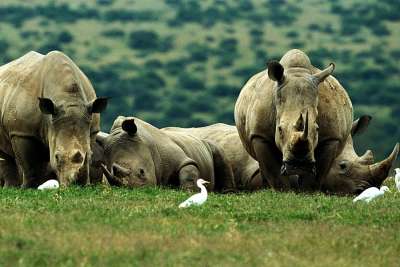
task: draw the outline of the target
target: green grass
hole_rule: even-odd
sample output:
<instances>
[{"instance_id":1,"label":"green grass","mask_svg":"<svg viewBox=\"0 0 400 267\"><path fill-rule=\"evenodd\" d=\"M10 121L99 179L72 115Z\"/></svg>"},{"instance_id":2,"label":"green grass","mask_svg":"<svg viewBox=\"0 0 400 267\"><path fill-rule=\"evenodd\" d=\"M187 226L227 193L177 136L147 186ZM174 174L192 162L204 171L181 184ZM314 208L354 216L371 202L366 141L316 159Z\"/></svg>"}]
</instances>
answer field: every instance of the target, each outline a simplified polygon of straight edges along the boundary
<instances>
[{"instance_id":1,"label":"green grass","mask_svg":"<svg viewBox=\"0 0 400 267\"><path fill-rule=\"evenodd\" d=\"M351 198L317 195L302 195L264 191L251 194L222 195L210 194L209 199L204 206L181 210L176 207L190 194L174 190L155 188L145 188L134 190L100 187L89 187L43 192L29 190L3 189L0 194L0 266L210 266L397 266L400 239L399 230L400 222L399 193L390 193L370 204L353 204Z\"/></svg>"}]
</instances>

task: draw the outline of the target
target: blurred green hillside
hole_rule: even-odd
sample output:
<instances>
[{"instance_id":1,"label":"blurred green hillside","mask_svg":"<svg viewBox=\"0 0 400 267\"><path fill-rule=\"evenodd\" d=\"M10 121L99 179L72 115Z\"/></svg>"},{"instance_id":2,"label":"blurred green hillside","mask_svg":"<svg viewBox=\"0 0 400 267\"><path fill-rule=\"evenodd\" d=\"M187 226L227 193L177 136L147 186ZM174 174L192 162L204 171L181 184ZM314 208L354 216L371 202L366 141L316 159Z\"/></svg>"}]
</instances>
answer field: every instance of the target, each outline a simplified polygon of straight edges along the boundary
<instances>
[{"instance_id":1,"label":"blurred green hillside","mask_svg":"<svg viewBox=\"0 0 400 267\"><path fill-rule=\"evenodd\" d=\"M113 97L111 104L103 117L103 129L108 130L114 118L120 114L138 116L157 126L197 126L220 122L233 123L233 107L240 90L250 76L264 69L268 60L280 58L289 48L300 48L309 55L314 65L322 68L330 62L336 62L335 75L348 91L355 106L355 116L366 113L374 117L368 132L356 139L361 153L367 148L373 148L378 159L390 152L395 142L400 139L400 0L349 0L343 1L292 0L240 0L236 1L208 0L204 1L152 0L122 0L30 1L2 0L0 4L0 63L5 63L33 50L44 53L57 49L65 52L84 70L94 85L98 95Z\"/></svg>"}]
</instances>

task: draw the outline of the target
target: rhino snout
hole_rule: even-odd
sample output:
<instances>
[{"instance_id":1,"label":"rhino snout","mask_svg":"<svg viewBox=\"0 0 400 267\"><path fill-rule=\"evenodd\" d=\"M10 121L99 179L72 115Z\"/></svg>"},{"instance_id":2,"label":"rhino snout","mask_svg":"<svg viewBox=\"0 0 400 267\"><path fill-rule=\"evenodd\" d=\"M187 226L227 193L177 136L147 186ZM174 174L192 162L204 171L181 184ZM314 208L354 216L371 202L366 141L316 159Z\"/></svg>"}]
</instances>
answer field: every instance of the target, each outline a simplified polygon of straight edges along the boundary
<instances>
[{"instance_id":1,"label":"rhino snout","mask_svg":"<svg viewBox=\"0 0 400 267\"><path fill-rule=\"evenodd\" d=\"M74 150L72 154L71 161L73 163L79 164L83 163L84 159L84 158L83 154L78 150Z\"/></svg>"},{"instance_id":2,"label":"rhino snout","mask_svg":"<svg viewBox=\"0 0 400 267\"><path fill-rule=\"evenodd\" d=\"M312 175L314 178L316 175L316 166L315 161L305 160L289 160L287 161L283 161L283 163L281 167L281 175L285 176L292 175Z\"/></svg>"}]
</instances>

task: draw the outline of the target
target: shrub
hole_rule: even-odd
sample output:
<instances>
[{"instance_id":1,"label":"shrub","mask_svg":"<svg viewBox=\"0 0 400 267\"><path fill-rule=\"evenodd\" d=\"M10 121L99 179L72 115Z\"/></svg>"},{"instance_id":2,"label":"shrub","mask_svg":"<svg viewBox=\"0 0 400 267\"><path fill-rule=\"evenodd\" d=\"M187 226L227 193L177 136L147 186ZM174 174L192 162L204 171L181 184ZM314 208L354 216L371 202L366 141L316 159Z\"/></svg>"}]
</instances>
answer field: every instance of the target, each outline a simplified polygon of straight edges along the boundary
<instances>
[{"instance_id":1,"label":"shrub","mask_svg":"<svg viewBox=\"0 0 400 267\"><path fill-rule=\"evenodd\" d=\"M159 44L159 37L157 33L153 31L142 30L138 30L138 31L131 32L129 36L129 46L132 48L142 50L154 50L158 48Z\"/></svg>"},{"instance_id":2,"label":"shrub","mask_svg":"<svg viewBox=\"0 0 400 267\"><path fill-rule=\"evenodd\" d=\"M65 30L63 30L58 36L58 42L63 43L69 43L73 41L73 37L72 34Z\"/></svg>"},{"instance_id":3,"label":"shrub","mask_svg":"<svg viewBox=\"0 0 400 267\"><path fill-rule=\"evenodd\" d=\"M204 81L201 79L191 74L184 72L179 76L178 81L179 84L182 88L195 91L199 90L203 90L205 88Z\"/></svg>"}]
</instances>

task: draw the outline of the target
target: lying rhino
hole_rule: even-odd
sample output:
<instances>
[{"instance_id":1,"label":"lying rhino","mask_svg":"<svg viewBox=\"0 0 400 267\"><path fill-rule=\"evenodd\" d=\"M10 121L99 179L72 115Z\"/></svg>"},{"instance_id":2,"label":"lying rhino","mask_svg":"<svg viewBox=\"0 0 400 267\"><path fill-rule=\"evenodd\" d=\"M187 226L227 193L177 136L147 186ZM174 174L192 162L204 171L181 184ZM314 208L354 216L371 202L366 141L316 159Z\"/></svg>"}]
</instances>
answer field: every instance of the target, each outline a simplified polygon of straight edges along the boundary
<instances>
[{"instance_id":1,"label":"lying rhino","mask_svg":"<svg viewBox=\"0 0 400 267\"><path fill-rule=\"evenodd\" d=\"M229 165L233 172L235 183L238 190L256 190L262 188L262 179L260 175L258 162L251 157L244 148L240 140L236 127L222 123L218 123L209 126L196 128L183 128L173 127L163 128L166 130L186 133L197 137L201 139L211 141L221 148Z\"/></svg>"},{"instance_id":2,"label":"lying rhino","mask_svg":"<svg viewBox=\"0 0 400 267\"><path fill-rule=\"evenodd\" d=\"M49 165L55 173L62 186L66 186L74 182L86 184L88 180L91 152L90 143L95 141L95 137L99 129L100 114L107 106L107 98L96 98L95 92L89 80L70 58L60 52L54 51L44 55L34 52L30 52L20 58L0 67L0 117L0 157L4 159L1 164L8 174L4 182L5 186L22 184L22 187L37 187L43 180L43 174L47 172Z\"/></svg>"},{"instance_id":3,"label":"lying rhino","mask_svg":"<svg viewBox=\"0 0 400 267\"><path fill-rule=\"evenodd\" d=\"M330 75L334 69L333 63L322 72L313 66L306 54L299 50L289 50L279 62L273 61L268 64L268 69L253 76L242 89L235 106L235 121L242 143L249 154L259 162L262 176L265 182L276 189L288 189L292 187L289 177L296 175L300 176L297 186L304 190L318 190L323 182L334 160L341 152L345 146L347 137L350 133L353 117L352 104L346 92L337 80Z\"/></svg>"},{"instance_id":4,"label":"lying rhino","mask_svg":"<svg viewBox=\"0 0 400 267\"><path fill-rule=\"evenodd\" d=\"M210 181L208 190L223 191L228 191L233 188L233 176L229 168L224 165L223 154L211 143L192 138L168 131L163 131L137 118L119 116L114 122L109 135L101 132L97 136L97 140L104 148L106 165L103 169L111 185L134 187L145 185L166 185L179 186L186 189L193 189L198 178L202 178Z\"/></svg>"},{"instance_id":5,"label":"lying rhino","mask_svg":"<svg viewBox=\"0 0 400 267\"><path fill-rule=\"evenodd\" d=\"M226 157L222 149L212 141L199 138L189 133L185 133L172 127L161 129L167 136L185 152L185 154L196 162L200 172L206 176L203 177L209 177L210 187L216 189L216 191L221 191L226 192L231 191L235 188L234 177L232 170Z\"/></svg>"},{"instance_id":6,"label":"lying rhino","mask_svg":"<svg viewBox=\"0 0 400 267\"><path fill-rule=\"evenodd\" d=\"M396 144L391 154L386 159L374 164L374 158L372 152L369 150L363 155L361 157L357 155L354 149L352 136L362 133L367 127L371 119L370 116L365 115L353 123L351 133L346 142L345 147L341 154L335 159L325 181L322 184L322 190L328 193L345 195L346 194L358 194L367 188L374 186L375 187L380 187L384 180L387 178L392 165L396 159L399 152L399 143Z\"/></svg>"}]
</instances>

